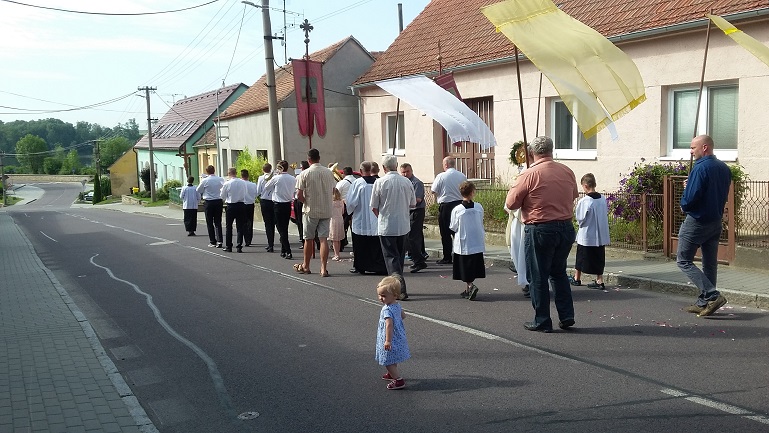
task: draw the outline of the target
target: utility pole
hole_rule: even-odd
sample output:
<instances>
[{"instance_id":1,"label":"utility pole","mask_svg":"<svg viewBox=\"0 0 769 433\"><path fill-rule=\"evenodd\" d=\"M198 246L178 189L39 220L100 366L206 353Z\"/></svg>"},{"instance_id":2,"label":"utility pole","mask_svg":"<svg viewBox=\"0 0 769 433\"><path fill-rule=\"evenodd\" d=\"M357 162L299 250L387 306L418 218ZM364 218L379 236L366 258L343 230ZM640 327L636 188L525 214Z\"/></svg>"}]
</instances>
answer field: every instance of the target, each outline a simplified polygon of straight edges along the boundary
<instances>
[{"instance_id":1,"label":"utility pole","mask_svg":"<svg viewBox=\"0 0 769 433\"><path fill-rule=\"evenodd\" d=\"M97 203L102 201L104 195L101 189L101 181L100 177L101 173L100 156L100 140L94 140L94 160L96 168L96 173L94 179L94 193L92 203L93 204Z\"/></svg>"},{"instance_id":2,"label":"utility pole","mask_svg":"<svg viewBox=\"0 0 769 433\"><path fill-rule=\"evenodd\" d=\"M6 185L6 178L4 172L4 167L3 158L5 154L5 152L4 151L0 151L0 184L2 184L3 206L7 206Z\"/></svg>"},{"instance_id":3,"label":"utility pole","mask_svg":"<svg viewBox=\"0 0 769 433\"><path fill-rule=\"evenodd\" d=\"M245 4L262 9L266 70L266 84L268 92L268 107L270 124L271 146L271 150L268 159L272 158L274 163L282 159L278 113L274 67L274 62L273 41L276 37L272 35L271 24L269 12L270 11L269 0L261 0L261 7L249 1L241 1Z\"/></svg>"},{"instance_id":4,"label":"utility pole","mask_svg":"<svg viewBox=\"0 0 769 433\"><path fill-rule=\"evenodd\" d=\"M155 91L156 87L140 87L137 89L145 91L147 110L148 137L149 155L150 182L151 202L155 202L156 200L155 176L154 161L152 139L152 121L150 109L150 90Z\"/></svg>"}]
</instances>

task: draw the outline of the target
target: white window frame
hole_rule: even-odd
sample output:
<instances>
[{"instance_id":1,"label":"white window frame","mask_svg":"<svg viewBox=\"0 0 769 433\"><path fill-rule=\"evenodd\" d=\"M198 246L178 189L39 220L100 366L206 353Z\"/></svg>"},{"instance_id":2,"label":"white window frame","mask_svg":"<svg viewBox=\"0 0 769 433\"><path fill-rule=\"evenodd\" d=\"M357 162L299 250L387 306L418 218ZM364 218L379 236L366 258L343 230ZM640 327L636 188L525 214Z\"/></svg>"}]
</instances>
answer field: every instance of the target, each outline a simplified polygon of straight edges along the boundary
<instances>
[{"instance_id":1,"label":"white window frame","mask_svg":"<svg viewBox=\"0 0 769 433\"><path fill-rule=\"evenodd\" d=\"M667 134L667 151L665 156L659 158L663 161L670 161L689 160L691 156L689 148L679 149L673 149L674 133L674 114L675 94L678 92L699 90L699 86L683 86L669 89L668 97ZM697 125L697 135L708 134L709 130L710 96L710 89L717 88L732 87L736 87L739 95L739 88L738 83L722 83L703 86L703 91ZM715 153L716 157L722 161L733 162L737 161L738 153L738 149L719 149L716 142ZM739 125L739 117L737 121Z\"/></svg>"},{"instance_id":2,"label":"white window frame","mask_svg":"<svg viewBox=\"0 0 769 433\"><path fill-rule=\"evenodd\" d=\"M554 148L553 153L553 158L558 159L585 160L593 160L597 159L597 149L578 149L577 144L579 141L579 134L583 134L582 133L575 119L569 114L572 121L570 149L560 149ZM552 98L549 105L550 109L550 135L555 140L556 132L556 104L564 102L559 98ZM596 140L596 148L597 146L597 136L592 137Z\"/></svg>"},{"instance_id":3,"label":"white window frame","mask_svg":"<svg viewBox=\"0 0 769 433\"><path fill-rule=\"evenodd\" d=\"M397 113L393 112L384 115L384 132L383 155L388 154L393 154L391 130L390 129L390 120L398 116L398 139L396 140L395 155L400 156L404 156L406 152L405 147L406 142L405 135L405 116L403 111ZM403 142L400 141L402 137Z\"/></svg>"}]
</instances>

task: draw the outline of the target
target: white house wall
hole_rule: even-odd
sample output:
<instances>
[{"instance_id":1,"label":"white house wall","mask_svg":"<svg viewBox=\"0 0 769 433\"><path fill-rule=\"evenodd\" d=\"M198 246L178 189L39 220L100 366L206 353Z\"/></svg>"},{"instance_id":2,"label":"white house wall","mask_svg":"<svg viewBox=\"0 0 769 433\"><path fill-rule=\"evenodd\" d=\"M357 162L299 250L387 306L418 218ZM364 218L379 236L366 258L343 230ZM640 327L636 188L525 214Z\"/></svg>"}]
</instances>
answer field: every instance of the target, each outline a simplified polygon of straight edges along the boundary
<instances>
[{"instance_id":1,"label":"white house wall","mask_svg":"<svg viewBox=\"0 0 769 433\"><path fill-rule=\"evenodd\" d=\"M558 158L573 169L578 179L586 172L595 173L600 188L614 189L621 177L644 158L646 162L671 162L667 157L668 139L668 102L670 89L684 85L699 86L706 32L701 31L621 44L617 45L635 61L646 86L646 101L616 122L619 139L613 142L608 131L603 129L597 136L597 158L584 160ZM705 84L734 83L739 84L738 133L737 162L743 165L753 180L769 180L769 161L764 134L769 93L769 66L761 62L714 27L711 33ZM493 96L494 130L498 143L495 153L495 171L502 182L510 182L513 171L508 161L511 144L523 138L515 67L512 62L469 70L455 71L455 79L463 99ZM429 183L440 170L440 161L443 157L441 128L413 108L402 102L400 106L405 115L406 153L398 159L412 163L416 176ZM394 113L397 100L393 97L363 98L363 137L365 158L373 159L381 158L384 133L383 113ZM540 73L528 61L522 61L521 68L527 138L530 142L536 136L537 94ZM539 135L550 135L550 100L558 95L546 77L543 81L539 130ZM736 25L739 28L765 44L769 43L769 27L765 23ZM383 90L373 86L360 90L364 96L384 95Z\"/></svg>"}]
</instances>

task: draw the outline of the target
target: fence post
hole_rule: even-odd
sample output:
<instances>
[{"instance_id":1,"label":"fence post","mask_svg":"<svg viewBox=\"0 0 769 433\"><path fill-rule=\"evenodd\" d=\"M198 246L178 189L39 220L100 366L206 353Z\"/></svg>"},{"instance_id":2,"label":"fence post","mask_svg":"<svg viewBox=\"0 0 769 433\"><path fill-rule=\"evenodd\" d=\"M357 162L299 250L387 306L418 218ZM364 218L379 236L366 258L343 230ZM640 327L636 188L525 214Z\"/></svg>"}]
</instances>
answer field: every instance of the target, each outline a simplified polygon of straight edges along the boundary
<instances>
[{"instance_id":1,"label":"fence post","mask_svg":"<svg viewBox=\"0 0 769 433\"><path fill-rule=\"evenodd\" d=\"M647 204L647 193L642 191L641 196L641 213L642 235L642 249L645 253L648 252L648 227Z\"/></svg>"}]
</instances>

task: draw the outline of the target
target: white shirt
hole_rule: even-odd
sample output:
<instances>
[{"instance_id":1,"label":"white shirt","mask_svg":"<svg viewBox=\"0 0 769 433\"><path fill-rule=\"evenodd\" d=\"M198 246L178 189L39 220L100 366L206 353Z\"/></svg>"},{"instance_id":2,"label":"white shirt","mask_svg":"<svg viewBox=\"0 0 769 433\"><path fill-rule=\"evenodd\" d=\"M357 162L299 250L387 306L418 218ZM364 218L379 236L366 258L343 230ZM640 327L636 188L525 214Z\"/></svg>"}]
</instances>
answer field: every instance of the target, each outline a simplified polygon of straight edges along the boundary
<instances>
[{"instance_id":1,"label":"white shirt","mask_svg":"<svg viewBox=\"0 0 769 433\"><path fill-rule=\"evenodd\" d=\"M257 188L256 196L264 200L271 200L272 190L267 191L265 188L267 182L267 178L272 176L272 173L265 173L258 177L256 184Z\"/></svg>"},{"instance_id":2,"label":"white shirt","mask_svg":"<svg viewBox=\"0 0 769 433\"><path fill-rule=\"evenodd\" d=\"M182 188L180 195L181 200L183 205L182 206L183 209L197 209L200 199L200 193L197 192L196 187L190 184Z\"/></svg>"},{"instance_id":3,"label":"white shirt","mask_svg":"<svg viewBox=\"0 0 769 433\"><path fill-rule=\"evenodd\" d=\"M222 186L221 193L222 198L227 203L245 203L246 195L246 182L239 178L231 178Z\"/></svg>"},{"instance_id":4,"label":"white shirt","mask_svg":"<svg viewBox=\"0 0 769 433\"><path fill-rule=\"evenodd\" d=\"M444 203L463 200L458 186L467 179L465 175L454 168L450 168L436 176L431 187L432 192L436 195L436 199L438 203Z\"/></svg>"},{"instance_id":5,"label":"white shirt","mask_svg":"<svg viewBox=\"0 0 769 433\"><path fill-rule=\"evenodd\" d=\"M347 194L352 184L356 179L353 175L346 176L340 181L336 185L336 189L340 192L342 200L346 200Z\"/></svg>"},{"instance_id":6,"label":"white shirt","mask_svg":"<svg viewBox=\"0 0 769 433\"><path fill-rule=\"evenodd\" d=\"M255 203L257 195L257 187L256 183L250 181L244 180L246 187L245 204L250 205L256 204Z\"/></svg>"},{"instance_id":7,"label":"white shirt","mask_svg":"<svg viewBox=\"0 0 769 433\"><path fill-rule=\"evenodd\" d=\"M579 227L576 238L577 244L584 246L604 246L610 244L610 237L608 223L608 207L604 196L595 199L587 195L580 199L576 207L575 214Z\"/></svg>"},{"instance_id":8,"label":"white shirt","mask_svg":"<svg viewBox=\"0 0 769 433\"><path fill-rule=\"evenodd\" d=\"M464 204L460 204L452 209L449 228L455 232L452 251L456 254L465 255L470 255L485 252L485 233L483 224L484 212L483 208L480 203L474 202L472 208L465 208Z\"/></svg>"},{"instance_id":9,"label":"white shirt","mask_svg":"<svg viewBox=\"0 0 769 433\"><path fill-rule=\"evenodd\" d=\"M223 178L212 174L203 179L196 189L202 196L203 200L216 200L221 199L221 189L225 182Z\"/></svg>"},{"instance_id":10,"label":"white shirt","mask_svg":"<svg viewBox=\"0 0 769 433\"><path fill-rule=\"evenodd\" d=\"M348 213L352 213L352 230L356 235L367 236L377 236L377 218L369 206L370 205L373 188L373 182L369 184L363 176L355 180L348 191L346 202Z\"/></svg>"},{"instance_id":11,"label":"white shirt","mask_svg":"<svg viewBox=\"0 0 769 433\"><path fill-rule=\"evenodd\" d=\"M402 176L396 171L388 171L385 175L374 182L370 206L377 209L379 213L378 222L378 236L400 236L408 234L410 230L410 219L409 210L416 206L416 200L414 190L410 180Z\"/></svg>"},{"instance_id":12,"label":"white shirt","mask_svg":"<svg viewBox=\"0 0 769 433\"><path fill-rule=\"evenodd\" d=\"M274 203L284 203L293 201L294 196L296 179L291 175L285 172L276 174L265 184L265 190L271 190L272 194L270 198Z\"/></svg>"}]
</instances>

